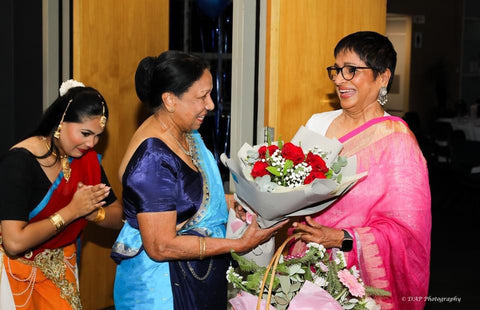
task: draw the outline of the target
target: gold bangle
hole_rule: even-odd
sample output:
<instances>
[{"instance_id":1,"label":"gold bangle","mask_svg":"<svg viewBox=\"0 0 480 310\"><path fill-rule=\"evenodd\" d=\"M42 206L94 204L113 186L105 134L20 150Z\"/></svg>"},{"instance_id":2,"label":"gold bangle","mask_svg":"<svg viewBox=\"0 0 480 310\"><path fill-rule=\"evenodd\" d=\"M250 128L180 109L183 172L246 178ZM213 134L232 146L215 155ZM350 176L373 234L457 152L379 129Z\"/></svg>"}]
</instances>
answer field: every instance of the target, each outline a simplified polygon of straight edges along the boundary
<instances>
[{"instance_id":1,"label":"gold bangle","mask_svg":"<svg viewBox=\"0 0 480 310\"><path fill-rule=\"evenodd\" d=\"M106 215L106 212L104 208L102 207L101 207L97 209L97 213L96 217L91 221L95 222L100 222L104 220Z\"/></svg>"},{"instance_id":2,"label":"gold bangle","mask_svg":"<svg viewBox=\"0 0 480 310\"><path fill-rule=\"evenodd\" d=\"M204 237L199 237L199 248L200 246L199 255L199 259L202 260L203 260L206 250L206 242Z\"/></svg>"},{"instance_id":3,"label":"gold bangle","mask_svg":"<svg viewBox=\"0 0 480 310\"><path fill-rule=\"evenodd\" d=\"M57 232L63 229L65 224L63 217L59 214L57 213L55 213L49 217L50 222L52 223L55 228Z\"/></svg>"}]
</instances>

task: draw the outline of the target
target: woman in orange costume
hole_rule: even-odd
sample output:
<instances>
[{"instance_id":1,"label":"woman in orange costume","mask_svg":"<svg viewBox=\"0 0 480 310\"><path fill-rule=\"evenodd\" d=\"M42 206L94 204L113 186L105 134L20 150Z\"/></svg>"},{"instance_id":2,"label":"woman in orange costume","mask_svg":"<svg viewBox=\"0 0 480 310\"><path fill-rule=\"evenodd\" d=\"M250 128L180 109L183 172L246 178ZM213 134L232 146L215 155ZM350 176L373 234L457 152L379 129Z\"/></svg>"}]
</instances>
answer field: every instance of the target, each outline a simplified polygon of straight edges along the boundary
<instances>
[{"instance_id":1,"label":"woman in orange costume","mask_svg":"<svg viewBox=\"0 0 480 310\"><path fill-rule=\"evenodd\" d=\"M102 95L96 90L72 79L63 83L60 89L60 95L47 110L38 127L29 137L15 145L4 155L0 162L0 170L2 177L0 181L0 225L1 229L0 262L0 309L82 309L78 287L76 245L79 236L89 220L105 227L120 228L122 223L122 208L110 187L105 174L100 164L100 157L93 149L104 130L108 115L108 109Z\"/></svg>"}]
</instances>

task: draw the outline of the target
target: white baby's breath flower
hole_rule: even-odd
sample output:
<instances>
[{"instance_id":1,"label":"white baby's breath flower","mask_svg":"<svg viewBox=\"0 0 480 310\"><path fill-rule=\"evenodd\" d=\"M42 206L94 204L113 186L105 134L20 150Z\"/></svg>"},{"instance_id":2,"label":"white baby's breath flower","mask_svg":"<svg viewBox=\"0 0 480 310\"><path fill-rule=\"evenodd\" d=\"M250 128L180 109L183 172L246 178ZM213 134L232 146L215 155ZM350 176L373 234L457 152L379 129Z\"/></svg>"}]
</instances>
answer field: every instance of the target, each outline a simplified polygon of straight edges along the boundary
<instances>
[{"instance_id":1,"label":"white baby's breath flower","mask_svg":"<svg viewBox=\"0 0 480 310\"><path fill-rule=\"evenodd\" d=\"M344 252L340 251L337 251L334 260L337 265L344 266L340 268L344 268L346 265L346 261L345 257Z\"/></svg>"},{"instance_id":2,"label":"white baby's breath flower","mask_svg":"<svg viewBox=\"0 0 480 310\"><path fill-rule=\"evenodd\" d=\"M319 268L321 271L326 273L329 270L327 265L326 265L322 262L317 262L315 265L315 267ZM323 254L322 257L323 259Z\"/></svg>"},{"instance_id":3,"label":"white baby's breath flower","mask_svg":"<svg viewBox=\"0 0 480 310\"><path fill-rule=\"evenodd\" d=\"M308 248L313 247L317 248L320 252L324 251L325 249L326 248L322 245L314 242L309 242L307 245ZM308 250L307 251L308 253Z\"/></svg>"},{"instance_id":4,"label":"white baby's breath flower","mask_svg":"<svg viewBox=\"0 0 480 310\"><path fill-rule=\"evenodd\" d=\"M314 278L314 284L318 285L316 286L324 287L328 286L328 283L325 278L318 276Z\"/></svg>"},{"instance_id":5,"label":"white baby's breath flower","mask_svg":"<svg viewBox=\"0 0 480 310\"><path fill-rule=\"evenodd\" d=\"M353 275L358 279L360 276L359 270L358 270L356 266L352 266L350 270Z\"/></svg>"},{"instance_id":6,"label":"white baby's breath flower","mask_svg":"<svg viewBox=\"0 0 480 310\"><path fill-rule=\"evenodd\" d=\"M65 95L68 91L70 89L74 87L84 87L86 86L82 83L78 81L71 79L68 80L63 82L60 87L59 92L61 96Z\"/></svg>"}]
</instances>

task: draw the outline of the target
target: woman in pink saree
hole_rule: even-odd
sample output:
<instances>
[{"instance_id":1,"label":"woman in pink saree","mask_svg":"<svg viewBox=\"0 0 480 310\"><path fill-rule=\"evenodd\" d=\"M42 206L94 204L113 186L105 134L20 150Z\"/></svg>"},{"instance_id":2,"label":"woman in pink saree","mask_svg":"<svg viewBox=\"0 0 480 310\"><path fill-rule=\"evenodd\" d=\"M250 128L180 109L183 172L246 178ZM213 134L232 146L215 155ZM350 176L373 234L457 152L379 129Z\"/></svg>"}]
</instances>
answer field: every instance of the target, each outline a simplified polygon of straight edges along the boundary
<instances>
[{"instance_id":1,"label":"woman in pink saree","mask_svg":"<svg viewBox=\"0 0 480 310\"><path fill-rule=\"evenodd\" d=\"M400 118L391 116L383 110L394 74L396 59L396 54L391 43L386 37L374 32L357 32L342 39L335 48L335 65L326 69L335 85L342 109L313 115L307 123L307 127L331 138L338 138L344 145L341 156L357 156L357 172L368 171L368 175L363 179L348 193L327 209L311 217L307 217L305 223L293 223L295 230L303 233L300 240L290 249L293 254L304 251L305 242L318 242L329 248L340 248L345 252L349 266L358 265L363 280L367 285L388 290L392 296L376 298L382 309L423 309L428 292L430 255L431 203L427 166L414 135Z\"/></svg>"}]
</instances>

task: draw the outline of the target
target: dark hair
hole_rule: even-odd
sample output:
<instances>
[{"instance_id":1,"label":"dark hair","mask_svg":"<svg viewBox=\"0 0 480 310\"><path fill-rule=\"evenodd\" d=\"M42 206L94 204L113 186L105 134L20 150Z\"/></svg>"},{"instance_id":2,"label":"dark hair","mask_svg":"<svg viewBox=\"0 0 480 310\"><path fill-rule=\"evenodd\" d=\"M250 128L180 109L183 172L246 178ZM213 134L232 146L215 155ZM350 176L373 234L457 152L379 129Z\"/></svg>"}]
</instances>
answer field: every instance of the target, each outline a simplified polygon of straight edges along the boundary
<instances>
[{"instance_id":1,"label":"dark hair","mask_svg":"<svg viewBox=\"0 0 480 310\"><path fill-rule=\"evenodd\" d=\"M360 31L348 35L340 40L337 44L334 50L334 56L336 57L340 52L349 51L354 51L366 65L373 68L374 76L376 78L380 74L385 72L387 68L390 69L391 76L386 90L390 90L394 75L397 55L392 44L388 38L376 32L370 31Z\"/></svg>"},{"instance_id":2,"label":"dark hair","mask_svg":"<svg viewBox=\"0 0 480 310\"><path fill-rule=\"evenodd\" d=\"M199 57L182 52L173 50L164 52L157 57L146 57L140 61L135 74L135 86L137 95L140 100L148 106L151 111L155 112L163 103L161 96L166 92L171 92L179 97L189 89L193 83L199 79L207 68L209 70L209 65L206 61Z\"/></svg>"},{"instance_id":3,"label":"dark hair","mask_svg":"<svg viewBox=\"0 0 480 310\"><path fill-rule=\"evenodd\" d=\"M101 94L95 89L91 87L73 87L66 92L63 96L59 96L47 109L43 115L39 125L28 137L41 136L50 137L50 144L51 148L49 152L39 158L46 158L53 152L59 153L53 142L53 135L57 128L65 111L65 115L63 121L68 122L80 123L86 118L104 115L108 118L108 108L105 100Z\"/></svg>"}]
</instances>

